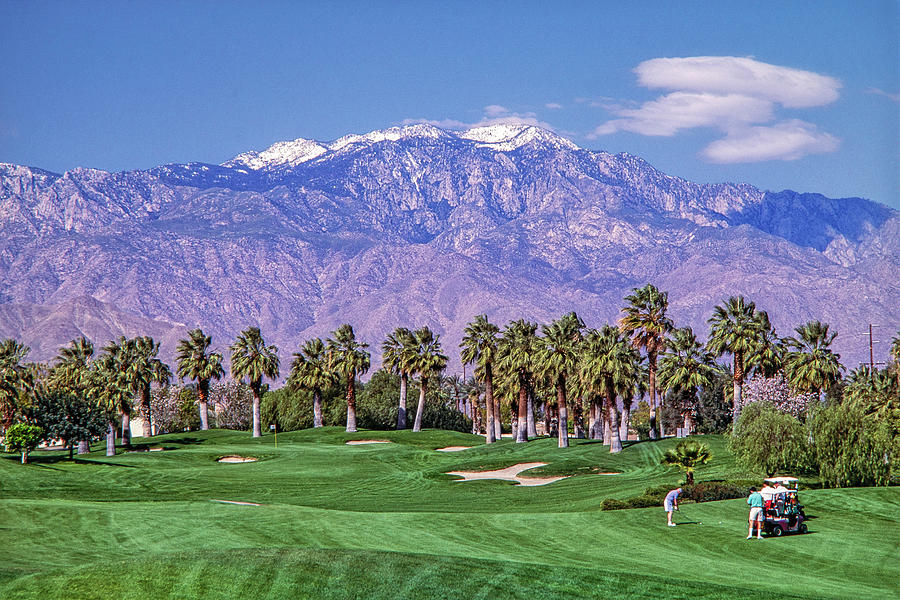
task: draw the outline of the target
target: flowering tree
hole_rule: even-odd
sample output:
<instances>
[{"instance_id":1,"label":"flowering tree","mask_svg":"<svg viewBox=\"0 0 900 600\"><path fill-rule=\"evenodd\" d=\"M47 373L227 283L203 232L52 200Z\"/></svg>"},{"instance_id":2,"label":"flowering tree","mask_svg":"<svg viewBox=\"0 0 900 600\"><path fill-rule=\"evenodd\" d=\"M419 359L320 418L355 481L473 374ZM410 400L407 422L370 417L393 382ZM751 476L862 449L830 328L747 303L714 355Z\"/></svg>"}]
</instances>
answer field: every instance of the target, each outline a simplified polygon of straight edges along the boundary
<instances>
[{"instance_id":1,"label":"flowering tree","mask_svg":"<svg viewBox=\"0 0 900 600\"><path fill-rule=\"evenodd\" d=\"M752 375L745 381L742 402L742 407L758 402L768 402L780 411L797 417L806 412L807 408L814 404L819 396L813 392L793 392L791 388L782 375L778 374L773 377L764 377L760 375Z\"/></svg>"},{"instance_id":2,"label":"flowering tree","mask_svg":"<svg viewBox=\"0 0 900 600\"><path fill-rule=\"evenodd\" d=\"M229 379L223 382L212 385L210 389L210 402L215 408L215 418L216 426L220 428L239 430L247 430L250 425L250 413L253 401L253 394L249 386L243 383Z\"/></svg>"}]
</instances>

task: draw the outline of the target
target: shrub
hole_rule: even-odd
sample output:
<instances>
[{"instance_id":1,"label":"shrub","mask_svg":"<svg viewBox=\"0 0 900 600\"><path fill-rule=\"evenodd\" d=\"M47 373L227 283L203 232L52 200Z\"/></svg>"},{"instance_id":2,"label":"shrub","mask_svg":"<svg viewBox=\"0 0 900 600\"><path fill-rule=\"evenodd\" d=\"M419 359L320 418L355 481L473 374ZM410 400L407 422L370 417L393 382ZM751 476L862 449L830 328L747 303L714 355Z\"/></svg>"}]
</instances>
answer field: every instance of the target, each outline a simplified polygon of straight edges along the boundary
<instances>
[{"instance_id":1,"label":"shrub","mask_svg":"<svg viewBox=\"0 0 900 600\"><path fill-rule=\"evenodd\" d=\"M601 507L602 510L617 510L622 509L629 508L626 502L621 501L613 498L607 498L602 502Z\"/></svg>"},{"instance_id":2,"label":"shrub","mask_svg":"<svg viewBox=\"0 0 900 600\"><path fill-rule=\"evenodd\" d=\"M746 497L749 493L749 486L743 486L730 482L700 482L683 488L683 498L697 502L706 502Z\"/></svg>"},{"instance_id":3,"label":"shrub","mask_svg":"<svg viewBox=\"0 0 900 600\"><path fill-rule=\"evenodd\" d=\"M628 508L645 508L662 506L664 499L657 496L644 495L630 498L626 502Z\"/></svg>"}]
</instances>

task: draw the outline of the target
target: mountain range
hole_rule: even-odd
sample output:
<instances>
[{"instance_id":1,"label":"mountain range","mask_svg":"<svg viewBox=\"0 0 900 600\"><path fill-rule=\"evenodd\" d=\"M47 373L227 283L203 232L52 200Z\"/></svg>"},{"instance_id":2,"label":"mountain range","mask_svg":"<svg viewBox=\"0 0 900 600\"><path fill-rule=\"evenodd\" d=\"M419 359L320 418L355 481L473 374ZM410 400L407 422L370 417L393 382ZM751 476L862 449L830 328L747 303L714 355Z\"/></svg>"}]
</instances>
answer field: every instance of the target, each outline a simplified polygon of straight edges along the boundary
<instances>
[{"instance_id":1,"label":"mountain range","mask_svg":"<svg viewBox=\"0 0 900 600\"><path fill-rule=\"evenodd\" d=\"M67 341L84 334L98 345L122 335L147 334L162 342L163 356L171 361L177 341L189 329L201 326L225 353L239 330L258 324L266 340L279 345L283 373L302 342L350 322L379 363L381 341L394 327L428 325L440 333L454 372L460 369L457 349L465 324L481 312L500 325L519 317L546 322L574 309L593 327L617 320L625 294L649 281L669 293L670 311L678 326L691 325L703 339L714 305L742 293L767 311L781 336L811 318L826 321L839 333L835 346L850 367L868 358L867 325L874 322L884 338L900 328L900 211L860 198L829 199L819 194L763 191L746 184L697 184L661 172L637 156L587 150L550 131L527 125L494 125L457 132L415 124L325 142L299 139L244 153L220 165L189 163L114 173L80 167L60 174L32 167L0 163L0 337L15 337L32 348L31 360L50 360Z\"/></svg>"}]
</instances>

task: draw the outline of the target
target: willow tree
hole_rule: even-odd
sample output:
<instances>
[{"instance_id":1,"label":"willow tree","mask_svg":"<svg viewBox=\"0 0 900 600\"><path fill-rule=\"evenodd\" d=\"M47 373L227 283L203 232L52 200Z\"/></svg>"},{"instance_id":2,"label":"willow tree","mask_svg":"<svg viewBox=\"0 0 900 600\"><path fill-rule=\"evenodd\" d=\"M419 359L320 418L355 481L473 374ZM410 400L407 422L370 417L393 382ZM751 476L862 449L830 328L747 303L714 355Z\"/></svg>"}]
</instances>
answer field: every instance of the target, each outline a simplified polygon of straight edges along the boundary
<instances>
[{"instance_id":1,"label":"willow tree","mask_svg":"<svg viewBox=\"0 0 900 600\"><path fill-rule=\"evenodd\" d=\"M208 413L208 404L209 388L211 380L217 380L224 376L223 357L219 352L211 352L209 348L211 344L211 337L205 335L201 329L197 328L188 332L188 338L180 340L177 347L178 375L182 378L186 378L197 382L197 389L201 423L201 430L209 430Z\"/></svg>"},{"instance_id":2,"label":"willow tree","mask_svg":"<svg viewBox=\"0 0 900 600\"><path fill-rule=\"evenodd\" d=\"M356 419L356 392L355 383L358 376L367 372L370 366L370 355L366 349L368 345L357 340L351 324L342 324L326 342L326 352L328 368L344 378L346 383L347 419L346 432L357 432Z\"/></svg>"},{"instance_id":3,"label":"willow tree","mask_svg":"<svg viewBox=\"0 0 900 600\"><path fill-rule=\"evenodd\" d=\"M634 347L644 351L646 355L649 373L650 439L657 439L657 400L656 379L658 355L665 349L666 336L674 329L673 321L667 316L668 304L668 292L662 292L650 283L641 288L634 288L631 294L625 297L627 304L622 310L624 315L619 322L620 330L630 338Z\"/></svg>"},{"instance_id":4,"label":"willow tree","mask_svg":"<svg viewBox=\"0 0 900 600\"><path fill-rule=\"evenodd\" d=\"M411 354L410 368L419 376L420 391L419 399L412 431L417 432L421 431L424 408L429 379L439 375L446 367L448 359L442 352L439 336L433 333L426 325L413 332L414 344Z\"/></svg>"},{"instance_id":5,"label":"willow tree","mask_svg":"<svg viewBox=\"0 0 900 600\"><path fill-rule=\"evenodd\" d=\"M252 416L252 437L261 437L260 398L263 378L276 379L279 375L279 365L278 348L273 345L267 345L261 335L260 329L256 327L249 327L238 335L237 339L231 347L231 375L236 380L247 379L253 395Z\"/></svg>"},{"instance_id":6,"label":"willow tree","mask_svg":"<svg viewBox=\"0 0 900 600\"><path fill-rule=\"evenodd\" d=\"M733 431L737 431L737 425L742 403L742 393L746 370L745 359L759 350L761 339L765 334L768 317L764 311L757 312L755 304L741 296L732 297L723 305L717 305L714 309L713 316L707 321L711 328L707 347L717 358L730 353L733 358Z\"/></svg>"},{"instance_id":7,"label":"willow tree","mask_svg":"<svg viewBox=\"0 0 900 600\"><path fill-rule=\"evenodd\" d=\"M411 330L405 327L398 327L390 334L382 344L382 363L384 368L390 372L400 376L400 394L398 407L397 430L407 429L407 398L409 377L412 370L411 364L413 357L412 350L415 345L415 339Z\"/></svg>"},{"instance_id":8,"label":"willow tree","mask_svg":"<svg viewBox=\"0 0 900 600\"><path fill-rule=\"evenodd\" d=\"M490 444L500 439L499 427L500 421L499 407L494 392L494 367L497 356L497 351L499 328L495 325L489 322L486 315L477 315L474 321L470 323L465 327L463 340L460 345L462 362L466 364L474 364L476 368L475 377L485 385L486 424L486 443Z\"/></svg>"}]
</instances>

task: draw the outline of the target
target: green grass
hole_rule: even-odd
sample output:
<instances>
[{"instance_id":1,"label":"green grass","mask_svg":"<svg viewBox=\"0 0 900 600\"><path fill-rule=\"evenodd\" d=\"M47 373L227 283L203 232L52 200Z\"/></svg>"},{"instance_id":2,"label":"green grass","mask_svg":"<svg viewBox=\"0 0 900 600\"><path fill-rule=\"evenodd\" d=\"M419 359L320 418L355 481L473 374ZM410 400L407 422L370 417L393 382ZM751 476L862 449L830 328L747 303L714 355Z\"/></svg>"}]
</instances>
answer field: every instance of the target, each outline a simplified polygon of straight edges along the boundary
<instances>
[{"instance_id":1,"label":"green grass","mask_svg":"<svg viewBox=\"0 0 900 600\"><path fill-rule=\"evenodd\" d=\"M36 452L33 464L22 466L12 454L0 458L0 598L530 598L885 598L894 594L900 570L895 559L900 543L900 488L805 491L802 499L811 515L810 535L746 541L746 505L743 499L683 506L676 518L683 525L667 529L662 508L600 512L602 499L635 496L651 485L676 484L681 475L657 464L674 440L634 444L615 456L599 443L574 440L571 448L560 450L552 439L484 446L481 438L449 431L347 433L335 428L279 434L277 450L270 435L254 441L247 433L220 431L162 436L149 441L168 450L106 457L99 451L71 463L60 453ZM500 480L457 483L445 471L493 469L533 460L549 463L530 474L573 474L570 478L547 486L523 488ZM715 456L700 478L746 477L734 463L721 437L705 437ZM215 459L228 453L259 457L257 463L219 464ZM368 438L392 440L391 444L347 447L345 440ZM464 452L442 453L433 450L448 445L478 445ZM220 504L213 499L261 503L258 507Z\"/></svg>"}]
</instances>

